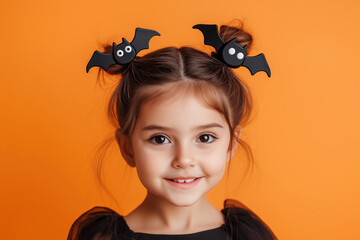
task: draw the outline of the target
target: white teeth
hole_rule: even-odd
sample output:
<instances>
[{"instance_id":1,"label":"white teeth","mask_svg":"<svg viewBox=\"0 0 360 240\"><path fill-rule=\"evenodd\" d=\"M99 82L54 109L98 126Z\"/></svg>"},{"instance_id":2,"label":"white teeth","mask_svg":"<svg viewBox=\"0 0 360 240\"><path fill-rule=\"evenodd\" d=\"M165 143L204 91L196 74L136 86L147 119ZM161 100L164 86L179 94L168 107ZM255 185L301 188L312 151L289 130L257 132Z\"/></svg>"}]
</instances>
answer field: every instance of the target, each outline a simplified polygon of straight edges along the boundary
<instances>
[{"instance_id":1,"label":"white teeth","mask_svg":"<svg viewBox=\"0 0 360 240\"><path fill-rule=\"evenodd\" d=\"M188 179L184 180L184 179L173 180L173 181L181 183L187 182L185 183L188 183L193 181L197 178L192 178L194 179Z\"/></svg>"}]
</instances>

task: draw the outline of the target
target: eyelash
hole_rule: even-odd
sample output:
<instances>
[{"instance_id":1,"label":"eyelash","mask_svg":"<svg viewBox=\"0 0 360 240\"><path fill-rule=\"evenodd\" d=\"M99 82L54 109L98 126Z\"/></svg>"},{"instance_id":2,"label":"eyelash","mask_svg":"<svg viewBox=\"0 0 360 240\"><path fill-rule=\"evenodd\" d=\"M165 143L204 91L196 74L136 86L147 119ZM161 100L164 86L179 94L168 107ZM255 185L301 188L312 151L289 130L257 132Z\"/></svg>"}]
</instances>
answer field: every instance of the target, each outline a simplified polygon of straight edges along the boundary
<instances>
[{"instance_id":1,"label":"eyelash","mask_svg":"<svg viewBox=\"0 0 360 240\"><path fill-rule=\"evenodd\" d=\"M157 145L161 145L165 143L156 143L155 140L156 137L162 137L167 139L167 141L169 141L167 136L159 134L160 135L156 135L150 138L149 141ZM207 133L200 135L198 139L203 136L211 136L209 137L213 139L213 140L209 142L201 142L201 141L199 142L208 144L213 142L216 141L217 137L216 138L213 134Z\"/></svg>"}]
</instances>

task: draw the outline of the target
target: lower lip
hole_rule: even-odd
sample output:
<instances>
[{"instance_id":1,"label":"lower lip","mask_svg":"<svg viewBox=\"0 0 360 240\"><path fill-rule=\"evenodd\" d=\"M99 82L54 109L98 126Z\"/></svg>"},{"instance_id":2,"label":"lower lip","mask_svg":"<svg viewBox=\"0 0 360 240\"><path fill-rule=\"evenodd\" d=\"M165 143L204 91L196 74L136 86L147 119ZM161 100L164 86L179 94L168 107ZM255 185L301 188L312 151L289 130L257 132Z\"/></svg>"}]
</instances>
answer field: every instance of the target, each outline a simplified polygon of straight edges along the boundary
<instances>
[{"instance_id":1,"label":"lower lip","mask_svg":"<svg viewBox=\"0 0 360 240\"><path fill-rule=\"evenodd\" d=\"M197 179L191 182L187 183L186 182L182 183L175 182L171 180L166 179L164 179L168 182L173 186L178 187L176 188L186 189L191 188L197 185L199 182L201 178L197 178Z\"/></svg>"}]
</instances>

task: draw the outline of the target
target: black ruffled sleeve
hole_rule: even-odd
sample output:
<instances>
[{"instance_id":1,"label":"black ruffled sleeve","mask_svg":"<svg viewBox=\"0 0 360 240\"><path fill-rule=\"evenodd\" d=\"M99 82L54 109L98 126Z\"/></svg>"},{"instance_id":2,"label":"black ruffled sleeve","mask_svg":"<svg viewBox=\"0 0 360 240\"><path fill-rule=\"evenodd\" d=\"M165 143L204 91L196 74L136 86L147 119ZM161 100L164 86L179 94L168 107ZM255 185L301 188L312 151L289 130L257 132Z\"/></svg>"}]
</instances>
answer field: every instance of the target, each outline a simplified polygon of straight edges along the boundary
<instances>
[{"instance_id":1,"label":"black ruffled sleeve","mask_svg":"<svg viewBox=\"0 0 360 240\"><path fill-rule=\"evenodd\" d=\"M238 201L231 199L226 199L224 202L224 208L222 211L225 217L226 227L229 239L238 240L277 240L277 238L271 230L256 214L249 209L243 204Z\"/></svg>"},{"instance_id":2,"label":"black ruffled sleeve","mask_svg":"<svg viewBox=\"0 0 360 240\"><path fill-rule=\"evenodd\" d=\"M133 238L130 234L125 221L122 216L118 214L114 211L108 208L104 207L94 207L83 214L78 218L74 222L71 227L68 235L67 240L129 240Z\"/></svg>"},{"instance_id":3,"label":"black ruffled sleeve","mask_svg":"<svg viewBox=\"0 0 360 240\"><path fill-rule=\"evenodd\" d=\"M70 229L67 240L131 240L135 238L134 234L127 225L123 217L111 209L104 207L94 207L83 214L75 220ZM228 239L233 240L276 240L277 238L268 226L254 213L243 204L233 199L227 199L224 203L224 208L222 212L225 218L225 231Z\"/></svg>"}]
</instances>

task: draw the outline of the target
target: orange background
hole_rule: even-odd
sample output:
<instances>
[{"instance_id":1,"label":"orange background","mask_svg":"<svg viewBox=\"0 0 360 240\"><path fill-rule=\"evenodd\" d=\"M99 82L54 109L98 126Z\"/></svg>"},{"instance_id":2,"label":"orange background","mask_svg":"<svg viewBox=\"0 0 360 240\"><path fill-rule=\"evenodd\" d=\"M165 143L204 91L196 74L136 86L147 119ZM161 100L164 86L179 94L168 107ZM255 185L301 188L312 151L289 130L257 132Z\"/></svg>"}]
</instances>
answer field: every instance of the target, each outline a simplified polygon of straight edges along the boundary
<instances>
[{"instance_id":1,"label":"orange background","mask_svg":"<svg viewBox=\"0 0 360 240\"><path fill-rule=\"evenodd\" d=\"M249 84L255 99L255 119L244 131L244 137L253 148L256 164L253 172L237 187L244 165L235 163L230 173L230 183L223 182L207 195L220 210L225 197L235 198L245 203L270 225L280 239L360 239L359 221L360 211L360 152L359 148L360 120L359 31L360 27L359 2L354 0L332 1L287 1L283 0L235 1L171 1L167 0L139 1L51 1L47 0L29 1L20 0L0 2L1 46L1 72L0 103L1 115L0 154L1 158L0 239L65 239L72 222L83 212L96 205L105 205L125 215L141 202L145 192L137 179L136 172L125 167L115 146L105 168L107 184L119 203L119 207L96 185L91 163L98 143L113 133L105 117L105 108L114 80L101 88L95 84L97 69L86 74L85 67L93 52L102 42L120 43L122 36L131 41L136 27L155 29L163 35L150 40L150 51L171 45L179 46L188 45L207 51L212 49L203 45L203 38L200 32L191 28L199 23L225 24L236 18L242 19L254 37L254 46L249 55L265 54L273 72L270 79L262 72L252 77L246 68L235 70ZM242 161L241 154L235 160Z\"/></svg>"}]
</instances>

